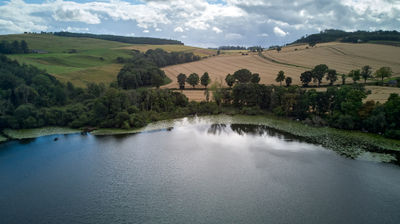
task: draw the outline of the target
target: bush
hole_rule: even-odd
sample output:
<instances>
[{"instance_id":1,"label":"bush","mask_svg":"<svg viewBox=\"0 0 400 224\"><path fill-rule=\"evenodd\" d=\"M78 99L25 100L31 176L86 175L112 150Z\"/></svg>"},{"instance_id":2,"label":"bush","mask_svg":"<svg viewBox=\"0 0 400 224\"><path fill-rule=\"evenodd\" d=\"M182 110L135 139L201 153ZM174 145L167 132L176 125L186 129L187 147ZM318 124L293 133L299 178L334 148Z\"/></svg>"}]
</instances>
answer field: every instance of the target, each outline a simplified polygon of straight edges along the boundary
<instances>
[{"instance_id":1,"label":"bush","mask_svg":"<svg viewBox=\"0 0 400 224\"><path fill-rule=\"evenodd\" d=\"M400 139L400 130L399 130L390 129L386 131L384 135L384 137L395 139Z\"/></svg>"}]
</instances>

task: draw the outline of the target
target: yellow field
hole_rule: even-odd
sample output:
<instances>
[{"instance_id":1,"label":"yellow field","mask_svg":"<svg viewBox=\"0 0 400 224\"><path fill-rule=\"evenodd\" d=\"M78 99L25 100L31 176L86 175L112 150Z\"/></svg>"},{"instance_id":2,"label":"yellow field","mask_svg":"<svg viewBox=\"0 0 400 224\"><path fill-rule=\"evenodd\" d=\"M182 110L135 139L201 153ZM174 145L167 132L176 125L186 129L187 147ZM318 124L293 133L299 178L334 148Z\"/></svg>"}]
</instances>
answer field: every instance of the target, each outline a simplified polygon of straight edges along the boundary
<instances>
[{"instance_id":1,"label":"yellow field","mask_svg":"<svg viewBox=\"0 0 400 224\"><path fill-rule=\"evenodd\" d=\"M227 55L222 55L194 62L170 66L163 68L167 75L173 82L163 87L170 88L178 88L177 79L177 74L182 73L188 75L195 72L201 76L204 72L208 72L212 81L217 81L222 83L225 85L224 79L228 73L232 74L239 69L246 68L250 70L254 73L259 73L261 78L261 83L270 84L275 83L275 79L276 75L280 70L284 70L287 75L293 77L293 83L297 83L301 82L297 78L305 69L296 67L283 65L271 62L260 57L256 54L253 53L248 55L242 56L241 54Z\"/></svg>"},{"instance_id":2,"label":"yellow field","mask_svg":"<svg viewBox=\"0 0 400 224\"><path fill-rule=\"evenodd\" d=\"M212 56L216 54L216 50L207 49L189 46L181 45L148 45L142 44L144 45L134 45L126 46L118 49L138 50L142 52L145 52L150 49L155 49L160 48L166 51L171 52L192 52L196 55L203 57L207 57Z\"/></svg>"},{"instance_id":3,"label":"yellow field","mask_svg":"<svg viewBox=\"0 0 400 224\"><path fill-rule=\"evenodd\" d=\"M357 44L341 43L331 42L333 43L318 44L313 48L306 49L306 45L300 45L287 47L283 48L281 52L273 51L264 52L264 55L279 62L302 66L305 67L313 67L318 64L325 64L341 73L347 74L350 71L354 69L359 69L365 65L370 65L375 70L383 66L391 67L394 73L394 76L400 76L400 47L395 47L386 45L372 44Z\"/></svg>"}]
</instances>

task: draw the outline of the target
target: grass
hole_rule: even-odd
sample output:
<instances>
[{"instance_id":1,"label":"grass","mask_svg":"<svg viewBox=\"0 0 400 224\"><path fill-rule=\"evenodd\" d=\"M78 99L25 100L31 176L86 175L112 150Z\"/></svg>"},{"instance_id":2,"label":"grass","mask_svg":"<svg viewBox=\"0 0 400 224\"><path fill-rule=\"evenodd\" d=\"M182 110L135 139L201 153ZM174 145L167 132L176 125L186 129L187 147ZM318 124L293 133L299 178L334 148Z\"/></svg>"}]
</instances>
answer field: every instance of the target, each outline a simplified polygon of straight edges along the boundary
<instances>
[{"instance_id":1,"label":"grass","mask_svg":"<svg viewBox=\"0 0 400 224\"><path fill-rule=\"evenodd\" d=\"M6 129L2 132L11 139L19 139L36 138L42 136L52 135L59 134L67 134L78 133L82 132L78 129L73 129L65 127L42 127L44 128L26 129L15 130L13 129Z\"/></svg>"},{"instance_id":2,"label":"grass","mask_svg":"<svg viewBox=\"0 0 400 224\"><path fill-rule=\"evenodd\" d=\"M8 140L8 138L4 137L6 136L0 135L0 142L4 142Z\"/></svg>"},{"instance_id":3,"label":"grass","mask_svg":"<svg viewBox=\"0 0 400 224\"><path fill-rule=\"evenodd\" d=\"M135 44L137 45L133 45L122 47L119 49L132 50L138 50L142 52L145 52L150 49L155 49L160 48L166 51L171 52L192 52L196 55L203 57L208 57L216 54L217 51L215 50L200 48L191 46L179 45L150 45L142 44L144 45L139 45Z\"/></svg>"}]
</instances>

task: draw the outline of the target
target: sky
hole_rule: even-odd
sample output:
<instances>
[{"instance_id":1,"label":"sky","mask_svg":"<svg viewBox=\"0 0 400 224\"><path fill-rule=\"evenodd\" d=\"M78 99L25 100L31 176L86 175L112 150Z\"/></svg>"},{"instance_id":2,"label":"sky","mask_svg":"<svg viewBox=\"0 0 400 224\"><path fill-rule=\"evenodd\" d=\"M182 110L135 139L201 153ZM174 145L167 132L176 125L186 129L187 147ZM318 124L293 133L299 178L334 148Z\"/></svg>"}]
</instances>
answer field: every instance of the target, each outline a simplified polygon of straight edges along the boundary
<instances>
[{"instance_id":1,"label":"sky","mask_svg":"<svg viewBox=\"0 0 400 224\"><path fill-rule=\"evenodd\" d=\"M225 45L256 46L261 46L265 47L289 43L305 35L319 32L326 29L339 29L348 31L363 30L400 30L400 0L301 0L296 1L288 0L124 0L0 0L0 34L47 31L45 32L64 31L144 37L145 36L180 40L187 45L206 47L216 47Z\"/></svg>"}]
</instances>

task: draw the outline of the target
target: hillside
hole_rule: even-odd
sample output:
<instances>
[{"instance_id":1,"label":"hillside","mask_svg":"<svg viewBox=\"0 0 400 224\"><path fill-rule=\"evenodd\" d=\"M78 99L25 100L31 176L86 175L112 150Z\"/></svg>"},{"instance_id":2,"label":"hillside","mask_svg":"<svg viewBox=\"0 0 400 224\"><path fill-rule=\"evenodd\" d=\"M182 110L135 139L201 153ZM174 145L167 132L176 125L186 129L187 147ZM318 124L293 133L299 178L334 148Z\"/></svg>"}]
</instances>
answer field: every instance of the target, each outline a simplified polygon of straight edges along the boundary
<instances>
[{"instance_id":1,"label":"hillside","mask_svg":"<svg viewBox=\"0 0 400 224\"><path fill-rule=\"evenodd\" d=\"M331 42L332 43L319 44L313 48L308 47L305 44L285 47L279 53L274 50L264 51L262 58L256 53L245 55L237 53L236 54L222 55L195 62L165 67L164 70L169 78L174 81L164 87L177 88L176 76L180 73L190 74L194 72L200 74L205 72L209 72L211 80L225 83L224 79L226 75L242 68L246 68L255 73L259 73L261 78L260 83L269 84L277 84L275 81L276 75L280 70L284 71L286 76L290 76L293 80L293 84L300 84L300 74L305 71L319 64L327 64L330 68L335 69L340 73L347 73L354 69L359 69L365 65L370 65L374 71L380 67L384 66L388 66L392 68L395 77L400 75L400 48L391 46L374 44L358 44ZM381 101L387 97L390 91L385 90L384 95L380 94L379 100ZM328 84L324 78L323 84ZM194 94L197 100L199 94ZM399 92L397 87L393 91ZM351 82L349 78L347 82Z\"/></svg>"},{"instance_id":2,"label":"hillside","mask_svg":"<svg viewBox=\"0 0 400 224\"><path fill-rule=\"evenodd\" d=\"M201 56L211 55L213 52L206 50L207 54L203 53L202 49L181 45L138 45L98 39L82 37L70 37L58 36L50 34L20 34L16 35L0 35L0 41L24 40L28 43L29 48L41 52L36 54L27 54L9 55L10 58L15 59L20 62L33 65L45 70L63 82L69 81L78 86L85 86L87 82L106 83L116 81L116 76L123 65L117 64L115 59L118 57L130 57L130 53L132 49L137 49L143 51L150 49L162 48L168 50L192 52Z\"/></svg>"},{"instance_id":3,"label":"hillside","mask_svg":"<svg viewBox=\"0 0 400 224\"><path fill-rule=\"evenodd\" d=\"M400 32L394 31L376 31L372 32L364 31L346 32L341 30L337 30L329 29L331 30L326 30L316 34L312 34L301 38L291 44L304 43L323 43L337 41L351 43L356 43L363 42L361 43L372 42L379 42L383 44L386 44L393 41L400 42Z\"/></svg>"}]
</instances>

